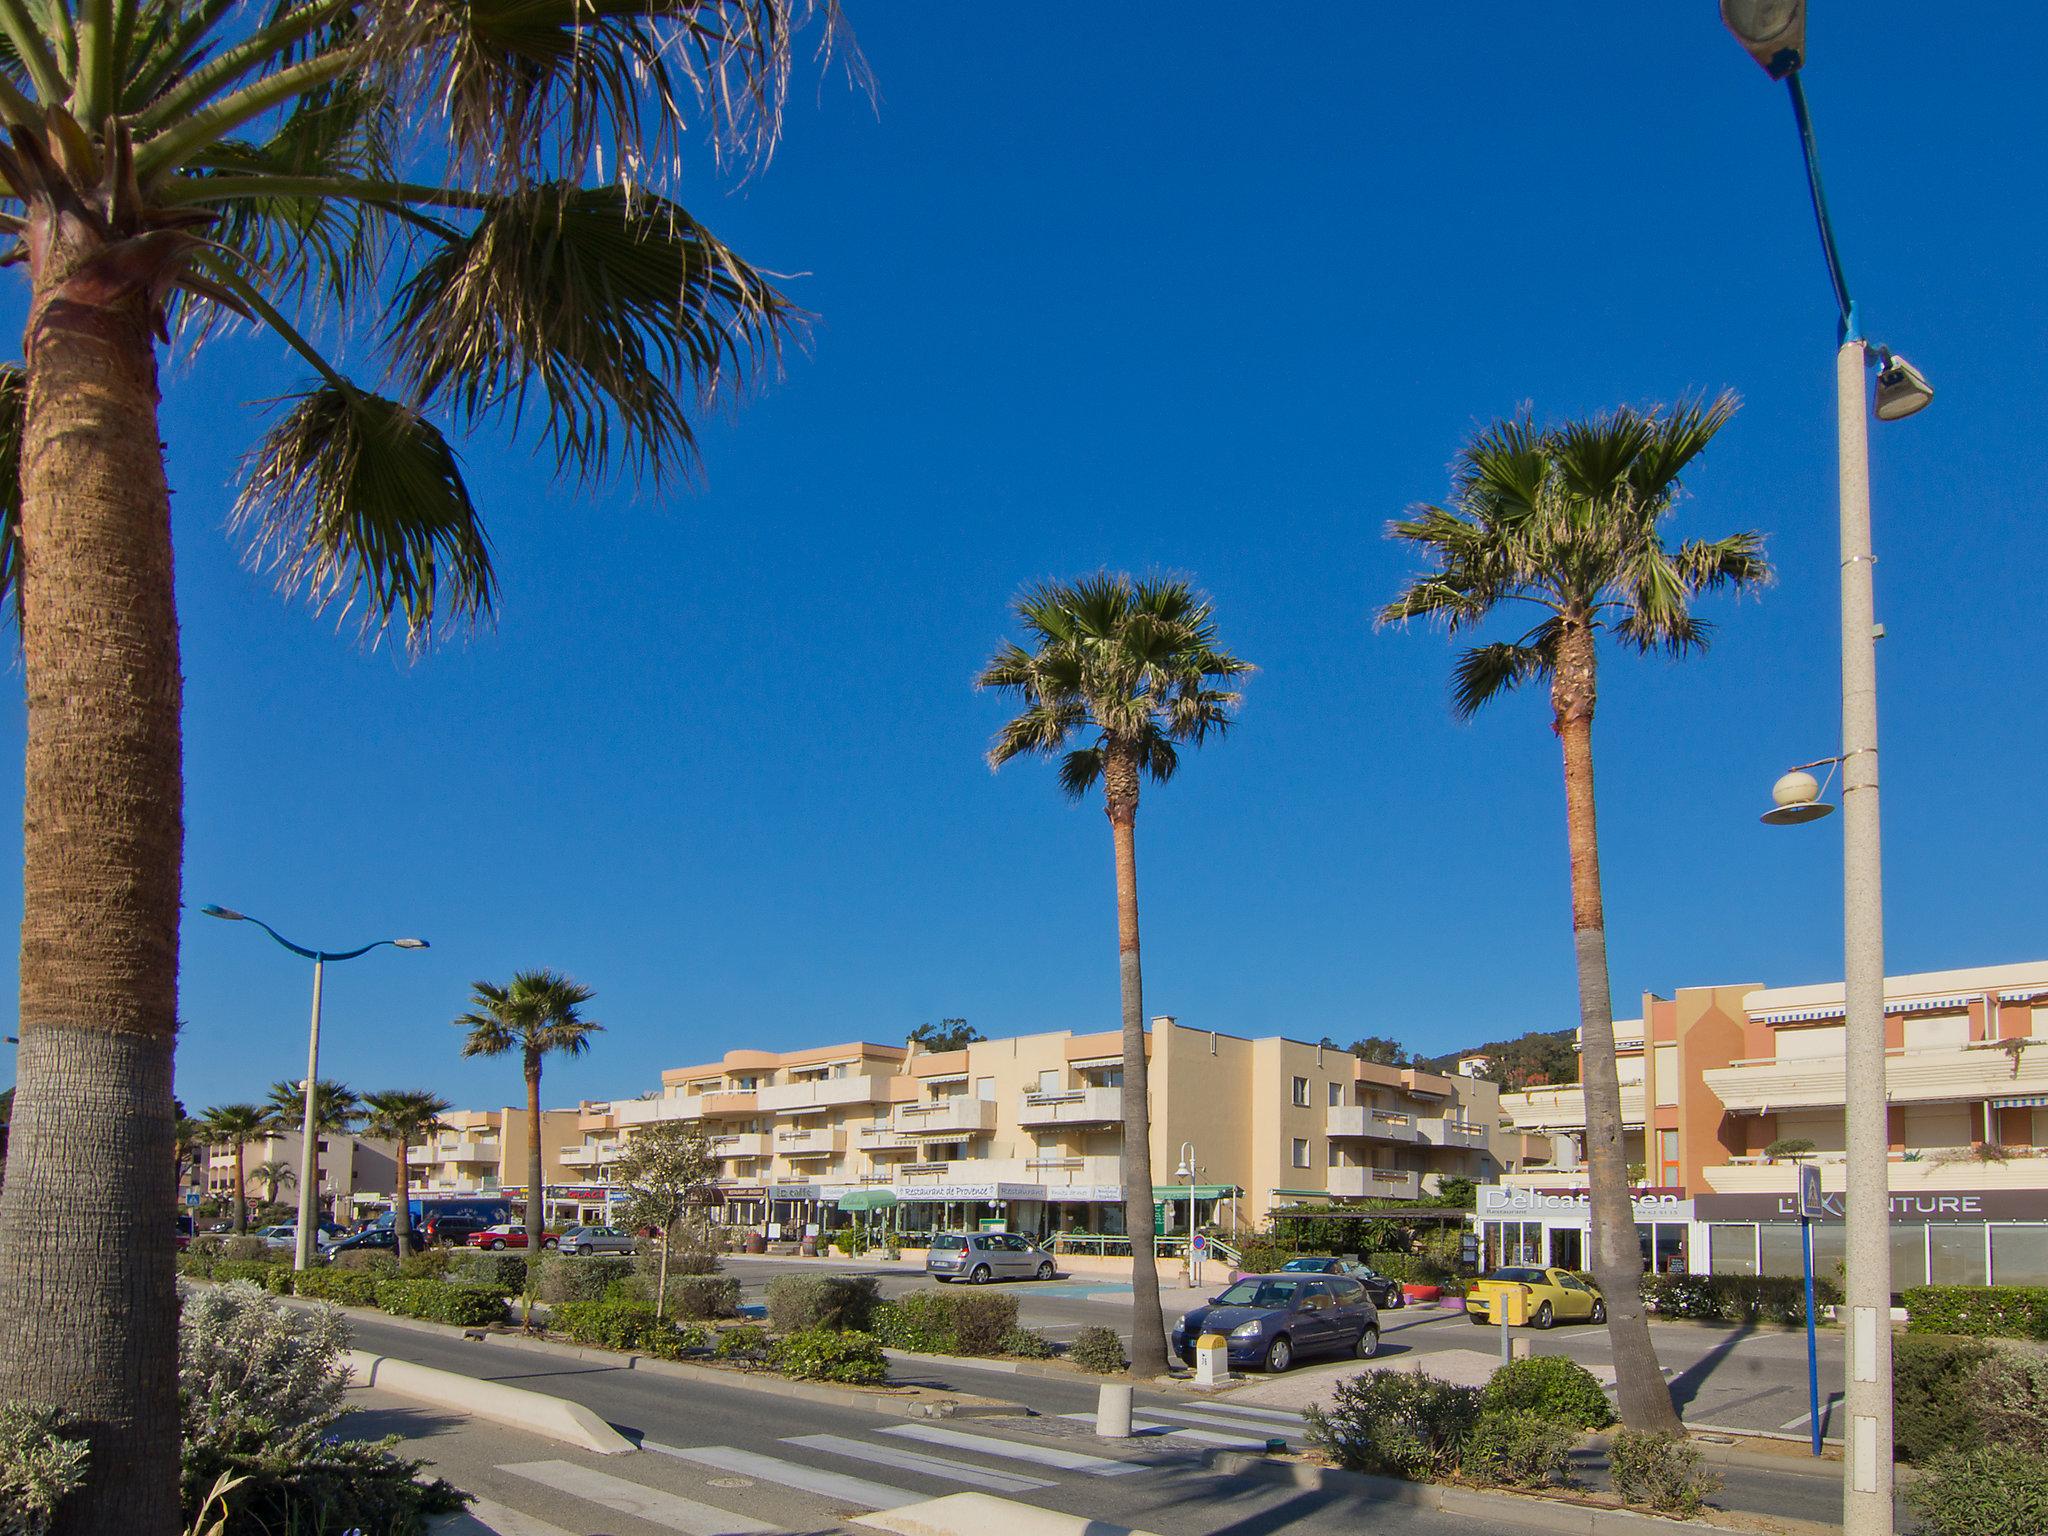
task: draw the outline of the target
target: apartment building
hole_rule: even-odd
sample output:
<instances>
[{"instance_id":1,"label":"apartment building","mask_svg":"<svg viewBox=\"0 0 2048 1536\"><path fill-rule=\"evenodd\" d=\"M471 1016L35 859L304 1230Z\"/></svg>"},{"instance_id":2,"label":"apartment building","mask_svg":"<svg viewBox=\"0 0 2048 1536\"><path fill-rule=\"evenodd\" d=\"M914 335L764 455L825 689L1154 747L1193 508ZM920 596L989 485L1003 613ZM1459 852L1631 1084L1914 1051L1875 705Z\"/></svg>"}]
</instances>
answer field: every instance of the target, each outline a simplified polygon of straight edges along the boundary
<instances>
[{"instance_id":1,"label":"apartment building","mask_svg":"<svg viewBox=\"0 0 2048 1536\"><path fill-rule=\"evenodd\" d=\"M318 1201L336 1219L349 1220L357 1206L388 1200L396 1188L396 1143L391 1140L330 1133L317 1139ZM267 1162L282 1162L292 1170L292 1178L279 1190L279 1198L295 1205L304 1142L300 1131L281 1129L245 1144L242 1153L246 1193L251 1202L261 1201L269 1192L249 1171ZM205 1192L215 1199L232 1199L235 1155L230 1145L209 1146L205 1164Z\"/></svg>"},{"instance_id":2,"label":"apartment building","mask_svg":"<svg viewBox=\"0 0 2048 1536\"><path fill-rule=\"evenodd\" d=\"M1843 1188L1844 998L1838 982L1812 986L1719 985L1677 989L1672 997L1645 996L1641 1018L1616 1023L1628 1156L1640 1169L1637 1216L1649 1259L1660 1268L1744 1274L1798 1274L1800 1237L1792 1198L1800 1162L1818 1163L1825 1192ZM1884 984L1894 1283L2048 1284L2048 1047L2048 993L2048 961L1895 976ZM1572 1083L1501 1096L1501 1109L1516 1130L1548 1137L1553 1155L1482 1193L1480 1221L1490 1254L1566 1263L1583 1232L1583 1092ZM1816 1227L1817 1262L1826 1274L1841 1257L1841 1224L1825 1220Z\"/></svg>"},{"instance_id":3,"label":"apartment building","mask_svg":"<svg viewBox=\"0 0 2048 1536\"><path fill-rule=\"evenodd\" d=\"M583 1106L580 1166L598 1167L644 1125L674 1118L704 1124L719 1160L724 1219L731 1224L780 1230L843 1224L840 1212L894 1205L903 1230L920 1231L995 1220L1032 1235L1123 1232L1121 1036L1062 1031L981 1042L944 1053L858 1042L791 1052L735 1049L718 1062L667 1070L656 1094ZM1490 1179L1503 1170L1497 1088L1477 1079L1366 1063L1337 1048L1274 1037L1252 1040L1191 1028L1162 1015L1147 1032L1155 1220L1169 1234L1195 1221L1257 1225L1277 1204L1369 1198L1424 1199L1444 1176Z\"/></svg>"},{"instance_id":4,"label":"apartment building","mask_svg":"<svg viewBox=\"0 0 2048 1536\"><path fill-rule=\"evenodd\" d=\"M523 1202L528 1174L528 1112L521 1106L492 1109L452 1111L442 1116L443 1128L429 1140L406 1148L412 1199L489 1193ZM582 1141L580 1110L542 1110L541 1143L550 1220L579 1219L602 1220L606 1192L597 1186L596 1173L602 1167Z\"/></svg>"}]
</instances>

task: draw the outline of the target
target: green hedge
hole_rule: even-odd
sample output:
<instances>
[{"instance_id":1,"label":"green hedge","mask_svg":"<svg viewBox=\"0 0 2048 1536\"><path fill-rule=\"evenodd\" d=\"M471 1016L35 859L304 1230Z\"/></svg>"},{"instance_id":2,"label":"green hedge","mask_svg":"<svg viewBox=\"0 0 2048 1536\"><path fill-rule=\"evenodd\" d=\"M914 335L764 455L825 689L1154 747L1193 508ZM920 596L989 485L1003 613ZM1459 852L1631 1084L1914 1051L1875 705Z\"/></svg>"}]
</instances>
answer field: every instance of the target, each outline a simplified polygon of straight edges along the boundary
<instances>
[{"instance_id":1,"label":"green hedge","mask_svg":"<svg viewBox=\"0 0 2048 1536\"><path fill-rule=\"evenodd\" d=\"M604 1348L645 1354L664 1359L679 1359L689 1350L703 1348L709 1340L704 1328L693 1326L680 1327L660 1317L649 1304L617 1299L559 1303L551 1310L552 1326L580 1343Z\"/></svg>"},{"instance_id":2,"label":"green hedge","mask_svg":"<svg viewBox=\"0 0 2048 1536\"><path fill-rule=\"evenodd\" d=\"M295 1276L294 1290L297 1295L351 1306L370 1307L377 1305L377 1289L380 1283L393 1281L394 1273L351 1268L325 1268L306 1271Z\"/></svg>"},{"instance_id":3,"label":"green hedge","mask_svg":"<svg viewBox=\"0 0 2048 1536\"><path fill-rule=\"evenodd\" d=\"M679 1319L705 1321L732 1317L738 1314L740 1287L738 1279L714 1274L677 1276L672 1273L667 1283L666 1304L670 1315ZM643 1274L641 1283L651 1297L654 1286Z\"/></svg>"},{"instance_id":4,"label":"green hedge","mask_svg":"<svg viewBox=\"0 0 2048 1536\"><path fill-rule=\"evenodd\" d=\"M866 1276L839 1276L819 1274L790 1274L772 1278L767 1289L767 1311L772 1326L779 1333L794 1333L817 1329L867 1331L871 1326L874 1310L880 1299L877 1278Z\"/></svg>"},{"instance_id":5,"label":"green hedge","mask_svg":"<svg viewBox=\"0 0 2048 1536\"><path fill-rule=\"evenodd\" d=\"M985 1289L934 1289L910 1292L892 1301L877 1302L871 1312L869 1328L889 1347L924 1353L990 1356L1004 1353L1004 1341L1017 1326L1018 1297Z\"/></svg>"},{"instance_id":6,"label":"green hedge","mask_svg":"<svg viewBox=\"0 0 2048 1536\"><path fill-rule=\"evenodd\" d=\"M1947 1451L1933 1458L1921 1477L1906 1485L1905 1500L1920 1516L1931 1536L2038 1536L2048 1529L2048 1457L2011 1446L1991 1446L1973 1450Z\"/></svg>"},{"instance_id":7,"label":"green hedge","mask_svg":"<svg viewBox=\"0 0 2048 1536\"><path fill-rule=\"evenodd\" d=\"M294 1271L288 1265L265 1261L253 1261L220 1259L214 1262L207 1277L220 1284L239 1280L251 1282L276 1294L291 1294Z\"/></svg>"},{"instance_id":8,"label":"green hedge","mask_svg":"<svg viewBox=\"0 0 2048 1536\"><path fill-rule=\"evenodd\" d=\"M879 1384L887 1379L887 1364L880 1341L870 1334L855 1330L816 1328L794 1332L769 1347L768 1362L791 1379L867 1384Z\"/></svg>"},{"instance_id":9,"label":"green hedge","mask_svg":"<svg viewBox=\"0 0 2048 1536\"><path fill-rule=\"evenodd\" d=\"M545 1254L532 1265L533 1281L537 1298L552 1305L604 1300L615 1284L633 1279L636 1271L635 1260L631 1255L592 1256L582 1257Z\"/></svg>"},{"instance_id":10,"label":"green hedge","mask_svg":"<svg viewBox=\"0 0 2048 1536\"><path fill-rule=\"evenodd\" d=\"M2048 1339L2048 1287L1927 1286L1906 1289L1902 1299L1909 1316L1908 1331L1981 1337Z\"/></svg>"},{"instance_id":11,"label":"green hedge","mask_svg":"<svg viewBox=\"0 0 2048 1536\"><path fill-rule=\"evenodd\" d=\"M444 1272L448 1278L465 1283L490 1286L509 1296L524 1291L527 1275L527 1259L523 1253L458 1249L438 1251L446 1255Z\"/></svg>"},{"instance_id":12,"label":"green hedge","mask_svg":"<svg viewBox=\"0 0 2048 1536\"><path fill-rule=\"evenodd\" d=\"M1565 1356L1541 1355L1513 1361L1496 1369L1481 1392L1480 1409L1483 1414L1536 1413L1549 1420L1581 1429L1602 1429L1615 1421L1612 1409L1600 1382L1584 1366Z\"/></svg>"},{"instance_id":13,"label":"green hedge","mask_svg":"<svg viewBox=\"0 0 2048 1536\"><path fill-rule=\"evenodd\" d=\"M1805 1320L1804 1282L1798 1277L1719 1275L1643 1275L1640 1294L1646 1306L1659 1317L1737 1324L1763 1321L1802 1326ZM1823 1307L1840 1303L1840 1291L1833 1281L1817 1276L1815 1282L1816 1303Z\"/></svg>"},{"instance_id":14,"label":"green hedge","mask_svg":"<svg viewBox=\"0 0 2048 1536\"><path fill-rule=\"evenodd\" d=\"M1977 1414L1974 1384L1978 1370L1993 1355L1993 1346L1972 1338L1909 1332L1893 1341L1894 1450L1898 1457L1922 1463L1940 1452L1973 1448L1983 1443L1983 1429Z\"/></svg>"},{"instance_id":15,"label":"green hedge","mask_svg":"<svg viewBox=\"0 0 2048 1536\"><path fill-rule=\"evenodd\" d=\"M382 1310L398 1315L464 1326L478 1326L504 1320L504 1296L494 1287L445 1281L396 1279L376 1282L375 1301Z\"/></svg>"}]
</instances>

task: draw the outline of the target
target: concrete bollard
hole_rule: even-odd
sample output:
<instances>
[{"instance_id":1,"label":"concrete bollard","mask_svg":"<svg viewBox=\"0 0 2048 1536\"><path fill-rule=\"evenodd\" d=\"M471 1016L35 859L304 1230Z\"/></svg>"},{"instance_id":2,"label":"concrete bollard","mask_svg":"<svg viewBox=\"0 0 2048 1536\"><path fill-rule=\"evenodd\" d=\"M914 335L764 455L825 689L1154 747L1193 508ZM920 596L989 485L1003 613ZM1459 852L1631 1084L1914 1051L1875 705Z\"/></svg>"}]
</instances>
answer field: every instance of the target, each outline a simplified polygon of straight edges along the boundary
<instances>
[{"instance_id":1,"label":"concrete bollard","mask_svg":"<svg viewBox=\"0 0 2048 1536\"><path fill-rule=\"evenodd\" d=\"M1511 1339L1511 1358L1517 1360L1524 1360L1533 1357L1533 1340L1525 1334L1518 1334Z\"/></svg>"},{"instance_id":2,"label":"concrete bollard","mask_svg":"<svg viewBox=\"0 0 2048 1536\"><path fill-rule=\"evenodd\" d=\"M1195 1385L1200 1386L1216 1386L1226 1384L1230 1379L1226 1339L1220 1335L1210 1333L1199 1336L1195 1346Z\"/></svg>"},{"instance_id":3,"label":"concrete bollard","mask_svg":"<svg viewBox=\"0 0 2048 1536\"><path fill-rule=\"evenodd\" d=\"M1098 1436L1104 1438L1128 1438L1131 1433L1133 1388L1129 1385L1103 1383L1099 1390L1096 1430Z\"/></svg>"}]
</instances>

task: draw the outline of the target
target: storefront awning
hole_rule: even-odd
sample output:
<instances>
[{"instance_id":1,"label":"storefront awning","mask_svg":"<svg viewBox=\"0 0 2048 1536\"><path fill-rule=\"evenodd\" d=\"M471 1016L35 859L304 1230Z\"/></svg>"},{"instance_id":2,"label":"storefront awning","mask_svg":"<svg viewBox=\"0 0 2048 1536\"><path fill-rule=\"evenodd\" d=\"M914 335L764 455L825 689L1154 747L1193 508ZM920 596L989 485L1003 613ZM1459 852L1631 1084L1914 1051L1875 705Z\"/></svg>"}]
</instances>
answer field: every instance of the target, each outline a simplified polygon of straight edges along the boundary
<instances>
[{"instance_id":1,"label":"storefront awning","mask_svg":"<svg viewBox=\"0 0 2048 1536\"><path fill-rule=\"evenodd\" d=\"M1230 1198L1239 1192L1236 1186L1216 1184L1199 1184L1191 1186L1182 1185L1154 1186L1153 1197L1155 1201L1185 1200L1191 1196L1201 1199L1213 1199Z\"/></svg>"},{"instance_id":2,"label":"storefront awning","mask_svg":"<svg viewBox=\"0 0 2048 1536\"><path fill-rule=\"evenodd\" d=\"M838 1197L836 1205L841 1211L862 1212L894 1208L898 1204L896 1195L890 1189L863 1189L849 1192Z\"/></svg>"},{"instance_id":3,"label":"storefront awning","mask_svg":"<svg viewBox=\"0 0 2048 1536\"><path fill-rule=\"evenodd\" d=\"M2035 1094L2011 1097L1995 1098L1989 1101L1989 1107L1995 1110L2018 1109L2030 1109L2048 1107L2048 1094Z\"/></svg>"}]
</instances>

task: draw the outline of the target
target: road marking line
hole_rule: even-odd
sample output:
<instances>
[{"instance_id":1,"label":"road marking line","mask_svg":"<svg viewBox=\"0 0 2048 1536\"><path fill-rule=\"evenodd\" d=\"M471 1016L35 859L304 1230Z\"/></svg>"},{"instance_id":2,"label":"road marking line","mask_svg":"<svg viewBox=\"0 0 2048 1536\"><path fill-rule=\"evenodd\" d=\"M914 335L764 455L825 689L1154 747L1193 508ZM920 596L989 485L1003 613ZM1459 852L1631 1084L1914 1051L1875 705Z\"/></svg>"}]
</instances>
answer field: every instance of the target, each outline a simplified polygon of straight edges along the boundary
<instances>
[{"instance_id":1,"label":"road marking line","mask_svg":"<svg viewBox=\"0 0 2048 1536\"><path fill-rule=\"evenodd\" d=\"M728 1446L682 1448L643 1439L641 1448L707 1467L748 1475L776 1485L803 1490L876 1510L918 1501L922 1495L907 1490Z\"/></svg>"},{"instance_id":2,"label":"road marking line","mask_svg":"<svg viewBox=\"0 0 2048 1536\"><path fill-rule=\"evenodd\" d=\"M1784 1430L1791 1430L1808 1426L1812 1416L1810 1410L1780 1426ZM1825 1418L1843 1399L1843 1393L1829 1393L1822 1411Z\"/></svg>"},{"instance_id":3,"label":"road marking line","mask_svg":"<svg viewBox=\"0 0 2048 1536\"><path fill-rule=\"evenodd\" d=\"M1266 1409L1220 1400L1203 1406L1209 1411L1220 1414L1224 1413L1261 1420L1270 1420L1305 1427L1307 1418L1299 1413ZM1161 1411L1148 1408L1141 1411Z\"/></svg>"},{"instance_id":4,"label":"road marking line","mask_svg":"<svg viewBox=\"0 0 2048 1536\"><path fill-rule=\"evenodd\" d=\"M499 1469L601 1506L689 1536L776 1536L778 1527L556 1459L536 1462L502 1465Z\"/></svg>"},{"instance_id":5,"label":"road marking line","mask_svg":"<svg viewBox=\"0 0 2048 1536\"><path fill-rule=\"evenodd\" d=\"M1263 1451L1266 1447L1265 1437L1254 1438L1239 1434L1226 1434L1204 1429L1182 1427L1134 1418L1130 1421L1133 1434L1146 1434L1164 1438L1212 1444L1234 1449ZM1094 1425L1098 1417L1092 1413L1070 1413L1060 1416L1064 1419Z\"/></svg>"},{"instance_id":6,"label":"road marking line","mask_svg":"<svg viewBox=\"0 0 2048 1536\"><path fill-rule=\"evenodd\" d=\"M1185 1411L1148 1406L1138 1411L1153 1417L1178 1420L1209 1428L1221 1428L1272 1435L1300 1438L1304 1432L1304 1427L1289 1428L1279 1423L1268 1424L1256 1421L1225 1416L1219 1412Z\"/></svg>"},{"instance_id":7,"label":"road marking line","mask_svg":"<svg viewBox=\"0 0 2048 1536\"><path fill-rule=\"evenodd\" d=\"M951 1481L983 1487L1002 1493L1019 1493L1057 1486L1051 1481L969 1464L905 1449L875 1445L829 1433L787 1438L784 1443Z\"/></svg>"},{"instance_id":8,"label":"road marking line","mask_svg":"<svg viewBox=\"0 0 2048 1536\"><path fill-rule=\"evenodd\" d=\"M463 1536L472 1530L492 1532L496 1536L571 1536L568 1532L557 1526L479 1496L459 1515L449 1517L447 1523L435 1528L452 1536Z\"/></svg>"},{"instance_id":9,"label":"road marking line","mask_svg":"<svg viewBox=\"0 0 2048 1536\"><path fill-rule=\"evenodd\" d=\"M1001 1458L1020 1460L1071 1471L1080 1471L1099 1476L1124 1475L1146 1470L1141 1466L1046 1446L1039 1446L920 1424L908 1424L881 1430L883 1434L900 1436Z\"/></svg>"}]
</instances>

